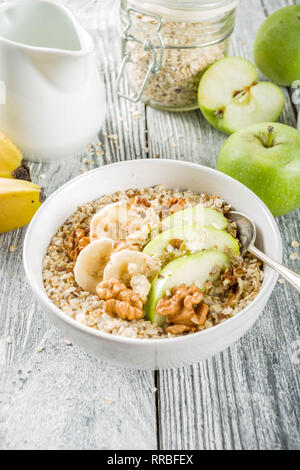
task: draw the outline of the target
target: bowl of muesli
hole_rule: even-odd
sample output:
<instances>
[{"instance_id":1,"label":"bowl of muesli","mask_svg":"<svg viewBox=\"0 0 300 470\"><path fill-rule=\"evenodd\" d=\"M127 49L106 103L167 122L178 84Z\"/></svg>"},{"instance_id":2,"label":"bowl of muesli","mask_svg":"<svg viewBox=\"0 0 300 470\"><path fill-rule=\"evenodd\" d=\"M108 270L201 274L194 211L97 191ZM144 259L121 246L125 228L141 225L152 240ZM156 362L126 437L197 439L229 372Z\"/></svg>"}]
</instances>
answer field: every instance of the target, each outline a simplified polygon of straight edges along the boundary
<instances>
[{"instance_id":1,"label":"bowl of muesli","mask_svg":"<svg viewBox=\"0 0 300 470\"><path fill-rule=\"evenodd\" d=\"M282 255L282 244L277 224L270 212L260 199L242 184L222 173L200 165L172 160L149 159L118 163L99 168L75 178L56 191L41 207L29 226L24 243L24 267L32 290L52 321L72 343L114 365L139 369L152 369L178 367L203 360L223 350L241 337L256 321L266 305L277 279L276 273L249 254L241 256L236 227L227 214L233 209L249 215L258 227L257 246L280 263Z\"/></svg>"}]
</instances>

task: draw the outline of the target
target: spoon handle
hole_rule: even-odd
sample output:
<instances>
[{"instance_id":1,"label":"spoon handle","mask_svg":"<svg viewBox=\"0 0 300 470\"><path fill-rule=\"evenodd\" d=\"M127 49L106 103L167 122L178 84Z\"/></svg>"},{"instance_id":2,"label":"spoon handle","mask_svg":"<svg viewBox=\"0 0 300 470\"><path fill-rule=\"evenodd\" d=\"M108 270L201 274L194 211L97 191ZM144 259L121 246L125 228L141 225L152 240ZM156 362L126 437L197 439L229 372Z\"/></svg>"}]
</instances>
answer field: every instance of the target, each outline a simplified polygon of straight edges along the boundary
<instances>
[{"instance_id":1,"label":"spoon handle","mask_svg":"<svg viewBox=\"0 0 300 470\"><path fill-rule=\"evenodd\" d=\"M300 275L290 270L274 260L269 257L252 245L249 249L250 252L262 261L264 262L276 271L299 291L300 291Z\"/></svg>"}]
</instances>

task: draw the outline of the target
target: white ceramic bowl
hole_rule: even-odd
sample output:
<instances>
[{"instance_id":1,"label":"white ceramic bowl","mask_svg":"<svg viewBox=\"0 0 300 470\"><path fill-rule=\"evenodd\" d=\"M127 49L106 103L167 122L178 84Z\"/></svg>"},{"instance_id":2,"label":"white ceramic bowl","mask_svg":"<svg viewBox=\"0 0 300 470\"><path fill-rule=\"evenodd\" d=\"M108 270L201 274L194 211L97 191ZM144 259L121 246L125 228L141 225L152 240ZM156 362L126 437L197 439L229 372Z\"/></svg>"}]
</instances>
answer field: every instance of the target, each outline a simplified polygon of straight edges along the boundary
<instances>
[{"instance_id":1,"label":"white ceramic bowl","mask_svg":"<svg viewBox=\"0 0 300 470\"><path fill-rule=\"evenodd\" d=\"M195 192L203 192L220 195L236 209L251 217L257 225L258 233L257 246L281 263L282 255L282 244L278 227L272 215L260 199L246 187L230 177L209 168L194 164L169 160L154 159L123 162L103 167L77 177L60 188L42 205L29 226L24 243L24 264L27 277L34 294L55 325L62 330L65 336L86 351L116 366L139 369L152 369L178 367L201 361L221 351L239 339L253 324L262 312L271 294L277 279L277 274L266 266L265 277L261 291L255 300L245 309L234 317L215 327L189 336L170 339L153 340L129 339L111 335L84 326L69 317L55 306L48 298L43 286L42 273L42 261L51 238L65 221L76 209L78 205L98 198L103 195L131 188L144 188L159 184L171 189L189 189Z\"/></svg>"}]
</instances>

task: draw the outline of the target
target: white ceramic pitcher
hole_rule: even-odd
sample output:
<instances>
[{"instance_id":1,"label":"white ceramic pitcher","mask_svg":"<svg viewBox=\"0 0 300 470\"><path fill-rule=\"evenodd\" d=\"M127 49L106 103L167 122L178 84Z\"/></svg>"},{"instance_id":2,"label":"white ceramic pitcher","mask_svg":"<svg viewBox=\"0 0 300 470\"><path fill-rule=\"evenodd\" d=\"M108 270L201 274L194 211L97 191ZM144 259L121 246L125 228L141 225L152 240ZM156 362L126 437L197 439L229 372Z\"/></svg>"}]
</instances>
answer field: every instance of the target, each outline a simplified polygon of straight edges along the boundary
<instances>
[{"instance_id":1,"label":"white ceramic pitcher","mask_svg":"<svg viewBox=\"0 0 300 470\"><path fill-rule=\"evenodd\" d=\"M0 93L0 129L18 145L28 159L35 161L52 161L73 156L82 151L85 147L97 134L104 120L106 107L104 87L97 69L92 38L78 23L68 9L54 2L46 0L19 0L5 3L0 7L0 81L2 93Z\"/></svg>"}]
</instances>

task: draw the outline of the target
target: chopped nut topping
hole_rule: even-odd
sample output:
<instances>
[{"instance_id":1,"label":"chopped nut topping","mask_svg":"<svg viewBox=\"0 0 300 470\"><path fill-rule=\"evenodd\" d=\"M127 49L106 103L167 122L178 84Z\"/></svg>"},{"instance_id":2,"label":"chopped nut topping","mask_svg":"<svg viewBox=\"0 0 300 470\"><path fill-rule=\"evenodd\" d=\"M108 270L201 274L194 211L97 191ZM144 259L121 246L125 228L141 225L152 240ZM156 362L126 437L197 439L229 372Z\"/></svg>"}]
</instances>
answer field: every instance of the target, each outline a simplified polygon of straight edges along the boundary
<instances>
[{"instance_id":1,"label":"chopped nut topping","mask_svg":"<svg viewBox=\"0 0 300 470\"><path fill-rule=\"evenodd\" d=\"M124 320L138 320L144 318L143 303L142 298L130 289L126 287L126 285L115 279L112 279L108 281L102 281L97 287L97 293L100 299L105 301L104 312L113 317L116 316Z\"/></svg>"},{"instance_id":2,"label":"chopped nut topping","mask_svg":"<svg viewBox=\"0 0 300 470\"><path fill-rule=\"evenodd\" d=\"M165 332L166 334L171 333L169 334L177 335L181 334L185 332L190 332L191 330L190 328L185 325L181 325L177 324L179 325L172 325L165 328Z\"/></svg>"},{"instance_id":3,"label":"chopped nut topping","mask_svg":"<svg viewBox=\"0 0 300 470\"><path fill-rule=\"evenodd\" d=\"M81 250L82 251L90 242L90 237L85 235L87 235L87 231L83 229L79 228L72 231L70 235L66 238L65 245L66 252L71 261L76 261L77 258Z\"/></svg>"},{"instance_id":4,"label":"chopped nut topping","mask_svg":"<svg viewBox=\"0 0 300 470\"><path fill-rule=\"evenodd\" d=\"M172 214L179 211L184 210L186 204L186 200L184 198L180 198L177 203L170 208L170 213Z\"/></svg>"},{"instance_id":5,"label":"chopped nut topping","mask_svg":"<svg viewBox=\"0 0 300 470\"><path fill-rule=\"evenodd\" d=\"M230 266L221 277L221 281L222 280L225 287L229 287L234 286L237 284L237 279L245 277L247 275L247 271L246 270L243 266L239 265L238 266L234 268Z\"/></svg>"},{"instance_id":6,"label":"chopped nut topping","mask_svg":"<svg viewBox=\"0 0 300 470\"><path fill-rule=\"evenodd\" d=\"M241 278L238 278L234 287L230 292L226 306L229 307L235 306L241 297L243 291L244 285L243 287L243 282Z\"/></svg>"},{"instance_id":7,"label":"chopped nut topping","mask_svg":"<svg viewBox=\"0 0 300 470\"><path fill-rule=\"evenodd\" d=\"M158 302L156 309L159 314L167 317L168 326L165 331L166 333L179 334L185 332L191 332L196 331L197 327L202 326L206 321L210 307L203 302L203 295L200 289L195 286L188 287L184 284L179 287L173 288L169 296L165 297Z\"/></svg>"},{"instance_id":8,"label":"chopped nut topping","mask_svg":"<svg viewBox=\"0 0 300 470\"><path fill-rule=\"evenodd\" d=\"M232 286L236 284L237 279L233 272L233 266L229 267L221 277L222 282L223 280L224 286Z\"/></svg>"},{"instance_id":9,"label":"chopped nut topping","mask_svg":"<svg viewBox=\"0 0 300 470\"><path fill-rule=\"evenodd\" d=\"M181 246L183 242L183 240L182 239L173 239L169 242L173 248L178 250L178 248L179 250Z\"/></svg>"},{"instance_id":10,"label":"chopped nut topping","mask_svg":"<svg viewBox=\"0 0 300 470\"><path fill-rule=\"evenodd\" d=\"M62 265L62 266L57 267L57 272L64 272L66 269L66 265Z\"/></svg>"},{"instance_id":11,"label":"chopped nut topping","mask_svg":"<svg viewBox=\"0 0 300 470\"><path fill-rule=\"evenodd\" d=\"M134 204L139 205L144 205L146 207L151 207L152 205L151 203L147 198L143 197L143 198L139 196L136 196L134 200Z\"/></svg>"},{"instance_id":12,"label":"chopped nut topping","mask_svg":"<svg viewBox=\"0 0 300 470\"><path fill-rule=\"evenodd\" d=\"M173 197L167 200L166 204L169 208L170 207L173 205L177 204L178 200L178 198L174 196Z\"/></svg>"}]
</instances>

